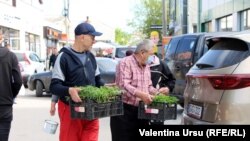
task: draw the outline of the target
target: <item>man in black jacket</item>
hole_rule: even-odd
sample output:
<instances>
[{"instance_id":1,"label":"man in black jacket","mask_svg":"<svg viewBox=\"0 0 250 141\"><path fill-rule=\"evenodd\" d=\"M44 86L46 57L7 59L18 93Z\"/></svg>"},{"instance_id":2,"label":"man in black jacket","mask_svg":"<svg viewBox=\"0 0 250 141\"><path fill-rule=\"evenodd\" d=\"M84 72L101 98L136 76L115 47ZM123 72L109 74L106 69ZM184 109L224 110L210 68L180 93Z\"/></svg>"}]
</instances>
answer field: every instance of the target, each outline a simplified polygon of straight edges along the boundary
<instances>
[{"instance_id":1,"label":"man in black jacket","mask_svg":"<svg viewBox=\"0 0 250 141\"><path fill-rule=\"evenodd\" d=\"M3 141L8 141L9 134L11 126L11 122L13 118L13 113L12 106L14 102L14 99L17 95L18 94L22 84L22 81L19 67L17 58L14 53L13 53L7 48L3 46L2 45L3 37L1 33L0 34L0 84L0 140Z\"/></svg>"},{"instance_id":2,"label":"man in black jacket","mask_svg":"<svg viewBox=\"0 0 250 141\"><path fill-rule=\"evenodd\" d=\"M153 85L155 88L168 87L170 94L173 90L175 85L175 80L176 80L174 76L165 62L159 59L160 58L155 55L153 55L149 57L147 62L150 66L151 74L151 78Z\"/></svg>"},{"instance_id":3,"label":"man in black jacket","mask_svg":"<svg viewBox=\"0 0 250 141\"><path fill-rule=\"evenodd\" d=\"M99 125L99 119L92 120L72 119L70 115L70 109L68 101L65 97L70 97L75 102L82 102L78 94L80 89L76 87L90 85L99 87L103 85L103 82L101 81L100 74L94 55L90 51L91 47L95 42L95 36L99 36L103 34L95 31L94 27L90 24L85 22L78 25L75 29L75 41L72 47L66 47L62 48L57 58L54 66L50 88L51 92L59 97L58 106L59 117L61 122L59 140L62 141L78 141L82 140L87 141L98 141Z\"/></svg>"},{"instance_id":4,"label":"man in black jacket","mask_svg":"<svg viewBox=\"0 0 250 141\"><path fill-rule=\"evenodd\" d=\"M171 93L173 91L175 84L176 79L165 62L161 60L155 55L151 55L148 59L147 63L150 65L151 77L152 83L154 87L158 89L162 87L167 87L169 89L169 93ZM164 123L164 121L151 121L150 124L153 125L163 125Z\"/></svg>"},{"instance_id":5,"label":"man in black jacket","mask_svg":"<svg viewBox=\"0 0 250 141\"><path fill-rule=\"evenodd\" d=\"M52 55L50 56L49 63L49 70L52 68L53 69L55 63L58 53L57 52L57 48L55 47L56 48L52 48Z\"/></svg>"}]
</instances>

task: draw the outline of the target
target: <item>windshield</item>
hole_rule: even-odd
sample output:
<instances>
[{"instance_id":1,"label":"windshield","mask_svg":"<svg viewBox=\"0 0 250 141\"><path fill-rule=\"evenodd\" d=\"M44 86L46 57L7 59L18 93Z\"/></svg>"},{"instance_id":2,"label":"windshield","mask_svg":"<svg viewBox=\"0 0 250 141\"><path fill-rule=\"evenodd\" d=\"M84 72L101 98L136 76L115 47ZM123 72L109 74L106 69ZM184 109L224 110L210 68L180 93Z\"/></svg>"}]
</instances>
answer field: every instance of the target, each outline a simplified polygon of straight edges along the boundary
<instances>
[{"instance_id":1,"label":"windshield","mask_svg":"<svg viewBox=\"0 0 250 141\"><path fill-rule=\"evenodd\" d=\"M240 62L249 56L248 47L246 43L242 41L235 39L220 39L209 51L201 58L200 59L196 64L196 66L206 66L204 67L199 67L202 69L210 69L221 68L229 66L231 66Z\"/></svg>"},{"instance_id":2,"label":"windshield","mask_svg":"<svg viewBox=\"0 0 250 141\"><path fill-rule=\"evenodd\" d=\"M120 58L122 58L126 56L126 51L131 50L134 52L135 50L135 48L129 47L124 47L122 48L116 48L116 53L115 57Z\"/></svg>"}]
</instances>

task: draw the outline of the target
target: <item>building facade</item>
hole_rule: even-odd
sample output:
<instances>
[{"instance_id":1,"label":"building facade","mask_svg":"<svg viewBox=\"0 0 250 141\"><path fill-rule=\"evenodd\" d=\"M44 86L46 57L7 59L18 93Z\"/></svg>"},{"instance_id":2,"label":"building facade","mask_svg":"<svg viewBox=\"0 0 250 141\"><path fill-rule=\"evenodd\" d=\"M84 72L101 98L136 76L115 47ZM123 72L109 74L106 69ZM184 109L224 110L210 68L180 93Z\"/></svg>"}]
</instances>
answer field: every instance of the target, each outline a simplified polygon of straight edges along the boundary
<instances>
[{"instance_id":1,"label":"building facade","mask_svg":"<svg viewBox=\"0 0 250 141\"><path fill-rule=\"evenodd\" d=\"M45 59L47 58L47 48L51 46L56 47L58 46L58 38L60 35L56 33L61 33L60 30L48 27L45 24L43 12L43 5L42 0L0 0L0 10L1 8L0 17L0 29L4 36L5 42L10 45L12 50L20 50L33 51L37 53L40 58ZM43 31L52 31L51 35L47 32ZM51 30L43 30L46 28Z\"/></svg>"},{"instance_id":2,"label":"building facade","mask_svg":"<svg viewBox=\"0 0 250 141\"><path fill-rule=\"evenodd\" d=\"M188 0L169 0L166 2L168 11L167 15L168 35L174 35L183 34L188 32L188 27L187 12Z\"/></svg>"},{"instance_id":3,"label":"building facade","mask_svg":"<svg viewBox=\"0 0 250 141\"><path fill-rule=\"evenodd\" d=\"M200 0L201 5L200 3L202 13L200 17L201 25L201 31L204 32L228 31L241 31L245 30L250 29L250 1L248 0Z\"/></svg>"},{"instance_id":4,"label":"building facade","mask_svg":"<svg viewBox=\"0 0 250 141\"><path fill-rule=\"evenodd\" d=\"M198 32L197 26L198 12L198 1L200 0L166 0L167 10L167 15L168 35L177 35L189 33L193 33Z\"/></svg>"}]
</instances>

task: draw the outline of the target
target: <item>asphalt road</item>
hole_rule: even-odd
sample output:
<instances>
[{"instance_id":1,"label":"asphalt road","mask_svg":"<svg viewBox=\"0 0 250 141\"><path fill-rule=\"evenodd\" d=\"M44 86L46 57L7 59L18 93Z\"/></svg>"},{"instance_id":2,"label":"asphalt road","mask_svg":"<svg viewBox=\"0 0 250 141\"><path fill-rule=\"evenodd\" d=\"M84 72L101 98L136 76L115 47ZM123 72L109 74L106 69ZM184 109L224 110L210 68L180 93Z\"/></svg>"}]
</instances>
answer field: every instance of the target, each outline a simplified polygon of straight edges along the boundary
<instances>
[{"instance_id":1,"label":"asphalt road","mask_svg":"<svg viewBox=\"0 0 250 141\"><path fill-rule=\"evenodd\" d=\"M48 119L59 122L59 117L58 119L57 113L55 116L51 117L49 113L50 103L50 96L39 97L35 97L34 91L25 90L23 89L20 93L20 94L16 99L16 103L14 106L14 114L11 131L10 134L9 141L58 141L59 132L59 126L55 134L51 134L44 132L43 127L46 119ZM100 124L99 141L111 141L111 136L109 124L109 118L101 118L100 120ZM179 107L178 108L178 113L177 120L170 120L165 122L165 124L180 124L180 122L181 114L183 110Z\"/></svg>"}]
</instances>

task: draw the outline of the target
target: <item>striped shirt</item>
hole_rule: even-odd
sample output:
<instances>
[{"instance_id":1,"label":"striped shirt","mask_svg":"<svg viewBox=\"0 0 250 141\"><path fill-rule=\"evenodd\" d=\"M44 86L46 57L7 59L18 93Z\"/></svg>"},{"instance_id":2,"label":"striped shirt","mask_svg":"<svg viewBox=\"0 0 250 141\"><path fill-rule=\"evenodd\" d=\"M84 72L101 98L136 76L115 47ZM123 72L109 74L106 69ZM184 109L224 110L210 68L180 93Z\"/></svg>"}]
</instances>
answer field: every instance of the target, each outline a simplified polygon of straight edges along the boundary
<instances>
[{"instance_id":1,"label":"striped shirt","mask_svg":"<svg viewBox=\"0 0 250 141\"><path fill-rule=\"evenodd\" d=\"M132 55L122 59L117 66L116 71L116 84L124 91L122 97L123 102L131 105L138 106L138 104L141 99L135 96L136 91L141 91L149 94L153 94L157 93L157 89L155 89L152 85L150 69L151 68L147 65L144 67L139 66L139 64L136 59L134 55Z\"/></svg>"}]
</instances>

